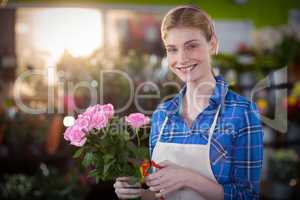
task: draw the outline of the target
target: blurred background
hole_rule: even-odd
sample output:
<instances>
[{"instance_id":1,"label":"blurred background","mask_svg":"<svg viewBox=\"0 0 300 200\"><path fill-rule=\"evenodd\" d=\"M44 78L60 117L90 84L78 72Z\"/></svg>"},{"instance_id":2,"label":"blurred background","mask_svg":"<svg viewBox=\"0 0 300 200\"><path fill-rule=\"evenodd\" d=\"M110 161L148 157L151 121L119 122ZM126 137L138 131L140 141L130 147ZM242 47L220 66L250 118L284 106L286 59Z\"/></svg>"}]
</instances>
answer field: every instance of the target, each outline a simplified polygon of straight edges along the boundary
<instances>
[{"instance_id":1,"label":"blurred background","mask_svg":"<svg viewBox=\"0 0 300 200\"><path fill-rule=\"evenodd\" d=\"M74 148L65 142L62 134L66 128L72 124L76 113L94 103L112 103L121 115L136 111L143 112L149 115L161 101L174 95L182 84L168 69L165 57L165 52L160 36L160 25L163 15L171 8L179 4L195 4L207 11L214 19L221 52L213 60L214 72L223 75L233 90L255 101L262 116L264 132L264 158L261 187L261 199L298 199L300 188L300 59L300 1L292 0L201 0L193 1L167 0L163 1L79 0L74 1L42 0L0 0L0 199L117 199L113 191L112 182L101 182L96 184L94 180L86 178L86 173L72 157ZM131 89L128 77L115 73L100 74L111 70L117 70L128 75L139 95L152 95L151 98L141 98L136 102L130 101ZM142 84L149 80L152 84ZM157 88L161 92L157 96Z\"/></svg>"}]
</instances>

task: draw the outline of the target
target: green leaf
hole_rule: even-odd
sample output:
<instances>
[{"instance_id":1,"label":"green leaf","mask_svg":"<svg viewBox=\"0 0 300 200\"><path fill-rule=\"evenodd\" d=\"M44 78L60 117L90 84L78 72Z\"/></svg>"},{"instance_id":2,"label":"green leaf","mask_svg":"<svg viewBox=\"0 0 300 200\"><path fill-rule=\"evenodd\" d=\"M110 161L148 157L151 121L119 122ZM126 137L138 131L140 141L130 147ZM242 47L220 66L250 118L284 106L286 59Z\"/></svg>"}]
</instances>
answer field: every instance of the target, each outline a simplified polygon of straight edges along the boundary
<instances>
[{"instance_id":1,"label":"green leaf","mask_svg":"<svg viewBox=\"0 0 300 200\"><path fill-rule=\"evenodd\" d=\"M148 159L149 157L148 153L149 154L148 148L144 147L140 147L137 151L136 154L137 158L143 160L144 159Z\"/></svg>"},{"instance_id":2,"label":"green leaf","mask_svg":"<svg viewBox=\"0 0 300 200\"><path fill-rule=\"evenodd\" d=\"M94 158L94 154L90 152L89 152L87 153L86 153L82 162L82 164L86 167L91 166L89 165L93 164Z\"/></svg>"},{"instance_id":3,"label":"green leaf","mask_svg":"<svg viewBox=\"0 0 300 200\"><path fill-rule=\"evenodd\" d=\"M83 152L84 148L80 148L77 150L76 151L73 156L73 158L77 158L80 157L81 153Z\"/></svg>"},{"instance_id":4,"label":"green leaf","mask_svg":"<svg viewBox=\"0 0 300 200\"><path fill-rule=\"evenodd\" d=\"M103 156L104 162L104 163L108 163L110 160L114 158L114 156L110 154L107 154Z\"/></svg>"},{"instance_id":5,"label":"green leaf","mask_svg":"<svg viewBox=\"0 0 300 200\"><path fill-rule=\"evenodd\" d=\"M114 158L113 160L108 163L104 165L103 171L103 175L106 177L108 174L107 173L109 169L116 161Z\"/></svg>"},{"instance_id":6,"label":"green leaf","mask_svg":"<svg viewBox=\"0 0 300 200\"><path fill-rule=\"evenodd\" d=\"M89 177L96 177L99 173L100 172L96 169L93 170L89 172Z\"/></svg>"}]
</instances>

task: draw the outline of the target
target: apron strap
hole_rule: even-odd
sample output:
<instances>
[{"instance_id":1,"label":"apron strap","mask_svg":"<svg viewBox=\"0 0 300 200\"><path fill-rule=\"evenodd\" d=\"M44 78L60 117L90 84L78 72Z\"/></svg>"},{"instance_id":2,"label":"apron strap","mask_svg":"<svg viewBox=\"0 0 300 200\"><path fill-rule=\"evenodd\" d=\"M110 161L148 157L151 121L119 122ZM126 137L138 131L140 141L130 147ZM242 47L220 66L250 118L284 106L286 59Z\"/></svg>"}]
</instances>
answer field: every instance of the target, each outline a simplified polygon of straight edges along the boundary
<instances>
[{"instance_id":1,"label":"apron strap","mask_svg":"<svg viewBox=\"0 0 300 200\"><path fill-rule=\"evenodd\" d=\"M168 120L168 116L166 116L163 123L161 128L159 132L158 138L156 143L160 141L161 137L161 136L163 133L164 128Z\"/></svg>"},{"instance_id":2,"label":"apron strap","mask_svg":"<svg viewBox=\"0 0 300 200\"><path fill-rule=\"evenodd\" d=\"M218 107L216 114L215 114L213 122L209 130L208 137L208 141L207 145L210 145L212 136L214 132L217 122L217 119L220 111L221 105L221 103Z\"/></svg>"}]
</instances>

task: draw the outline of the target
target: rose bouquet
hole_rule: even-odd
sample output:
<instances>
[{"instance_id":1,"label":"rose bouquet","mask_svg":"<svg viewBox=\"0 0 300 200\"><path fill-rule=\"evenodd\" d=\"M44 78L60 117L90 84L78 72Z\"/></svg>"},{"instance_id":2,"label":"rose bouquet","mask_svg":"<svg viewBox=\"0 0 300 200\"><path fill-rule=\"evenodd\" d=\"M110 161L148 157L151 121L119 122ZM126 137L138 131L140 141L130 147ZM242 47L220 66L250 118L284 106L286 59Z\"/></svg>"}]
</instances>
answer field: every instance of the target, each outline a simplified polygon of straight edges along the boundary
<instances>
[{"instance_id":1,"label":"rose bouquet","mask_svg":"<svg viewBox=\"0 0 300 200\"><path fill-rule=\"evenodd\" d=\"M70 142L70 144L78 147L73 157L81 159L81 162L85 168L89 169L89 177L96 177L96 182L114 179L121 176L129 176L134 177L131 182L143 181L143 177L150 167L148 150L146 145L141 145L143 141L148 138L146 125L149 124L150 118L140 113L133 113L123 118L115 117L113 105L110 104L90 106L84 113L79 115L72 127L67 128L64 134L64 139Z\"/></svg>"}]
</instances>

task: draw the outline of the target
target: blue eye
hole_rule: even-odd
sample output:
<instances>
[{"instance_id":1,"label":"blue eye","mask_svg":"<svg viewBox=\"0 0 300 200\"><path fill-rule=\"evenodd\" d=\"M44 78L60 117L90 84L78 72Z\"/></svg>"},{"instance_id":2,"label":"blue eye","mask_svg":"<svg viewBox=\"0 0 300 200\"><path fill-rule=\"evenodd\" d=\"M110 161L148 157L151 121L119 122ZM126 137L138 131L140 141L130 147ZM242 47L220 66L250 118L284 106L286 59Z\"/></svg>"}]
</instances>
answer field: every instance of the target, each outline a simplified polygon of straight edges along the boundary
<instances>
[{"instance_id":1,"label":"blue eye","mask_svg":"<svg viewBox=\"0 0 300 200\"><path fill-rule=\"evenodd\" d=\"M186 47L189 49L193 49L198 47L200 45L194 44L192 44Z\"/></svg>"},{"instance_id":2,"label":"blue eye","mask_svg":"<svg viewBox=\"0 0 300 200\"><path fill-rule=\"evenodd\" d=\"M177 50L178 49L173 49L169 48L171 49L167 49L167 52L172 53L176 52Z\"/></svg>"}]
</instances>

